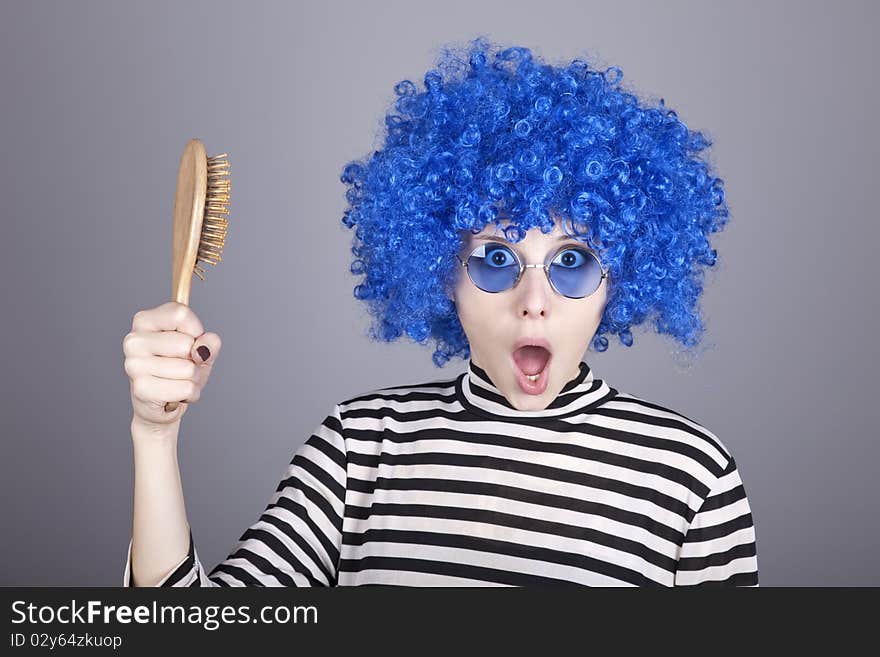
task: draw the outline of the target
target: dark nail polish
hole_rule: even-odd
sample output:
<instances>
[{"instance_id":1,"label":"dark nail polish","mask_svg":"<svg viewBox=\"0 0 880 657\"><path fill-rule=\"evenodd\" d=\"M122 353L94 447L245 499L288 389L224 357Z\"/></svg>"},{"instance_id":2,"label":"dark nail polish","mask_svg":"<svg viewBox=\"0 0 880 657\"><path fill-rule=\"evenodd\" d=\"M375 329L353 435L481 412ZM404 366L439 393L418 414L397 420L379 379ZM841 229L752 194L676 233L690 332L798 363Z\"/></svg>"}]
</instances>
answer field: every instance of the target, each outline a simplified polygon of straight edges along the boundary
<instances>
[{"instance_id":1,"label":"dark nail polish","mask_svg":"<svg viewBox=\"0 0 880 657\"><path fill-rule=\"evenodd\" d=\"M197 349L198 355L202 358L203 362L209 360L211 353L208 347L202 345Z\"/></svg>"}]
</instances>

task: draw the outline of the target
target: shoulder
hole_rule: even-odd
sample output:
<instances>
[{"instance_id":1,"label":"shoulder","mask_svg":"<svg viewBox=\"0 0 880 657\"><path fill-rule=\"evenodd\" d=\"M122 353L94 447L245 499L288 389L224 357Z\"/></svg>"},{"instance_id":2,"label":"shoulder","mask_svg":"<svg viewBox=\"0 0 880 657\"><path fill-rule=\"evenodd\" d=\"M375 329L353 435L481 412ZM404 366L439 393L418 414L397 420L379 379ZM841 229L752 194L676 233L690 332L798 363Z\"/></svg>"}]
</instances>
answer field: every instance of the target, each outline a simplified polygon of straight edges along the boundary
<instances>
[{"instance_id":1,"label":"shoulder","mask_svg":"<svg viewBox=\"0 0 880 657\"><path fill-rule=\"evenodd\" d=\"M450 374L445 377L424 381L390 386L372 389L340 401L337 405L341 412L359 409L398 408L414 405L421 405L435 403L453 403L455 399L456 384L462 374Z\"/></svg>"},{"instance_id":2,"label":"shoulder","mask_svg":"<svg viewBox=\"0 0 880 657\"><path fill-rule=\"evenodd\" d=\"M628 393L619 391L596 409L596 413L606 418L612 428L645 437L647 446L669 452L703 467L717 477L736 467L731 451L724 441L700 421L668 406Z\"/></svg>"}]
</instances>

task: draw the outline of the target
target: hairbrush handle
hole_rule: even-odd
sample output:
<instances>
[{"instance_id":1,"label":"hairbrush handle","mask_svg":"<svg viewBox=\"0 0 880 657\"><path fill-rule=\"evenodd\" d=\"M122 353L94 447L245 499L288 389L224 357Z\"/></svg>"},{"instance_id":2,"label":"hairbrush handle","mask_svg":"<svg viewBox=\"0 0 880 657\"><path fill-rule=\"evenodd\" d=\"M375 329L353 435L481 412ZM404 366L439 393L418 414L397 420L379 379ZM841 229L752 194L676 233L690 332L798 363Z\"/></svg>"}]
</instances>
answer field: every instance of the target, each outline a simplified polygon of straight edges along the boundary
<instances>
[{"instance_id":1,"label":"hairbrush handle","mask_svg":"<svg viewBox=\"0 0 880 657\"><path fill-rule=\"evenodd\" d=\"M227 219L230 187L229 166L226 153L208 158L204 144L199 139L193 138L187 144L181 157L178 173L174 205L172 257L172 300L188 306L193 272L204 281L204 270L196 263L205 261L213 266L220 261L228 225ZM167 402L164 408L166 412L173 412L181 402Z\"/></svg>"}]
</instances>

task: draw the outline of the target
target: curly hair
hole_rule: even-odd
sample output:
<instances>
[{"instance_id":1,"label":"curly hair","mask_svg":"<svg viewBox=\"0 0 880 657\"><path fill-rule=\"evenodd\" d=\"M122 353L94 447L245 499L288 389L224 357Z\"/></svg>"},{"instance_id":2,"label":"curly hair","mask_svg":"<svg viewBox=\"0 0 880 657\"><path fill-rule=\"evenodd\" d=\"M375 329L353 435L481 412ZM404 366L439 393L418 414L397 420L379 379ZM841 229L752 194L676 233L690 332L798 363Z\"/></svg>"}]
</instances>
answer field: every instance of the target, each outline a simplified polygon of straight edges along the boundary
<instances>
[{"instance_id":1,"label":"curly hair","mask_svg":"<svg viewBox=\"0 0 880 657\"><path fill-rule=\"evenodd\" d=\"M616 66L598 72L580 58L558 67L543 62L526 47L499 48L482 35L462 47L442 47L434 69L425 73L423 91L406 78L394 86L396 97L384 119L384 140L379 150L345 165L340 179L347 187L343 225L355 229L351 273L365 278L353 288L354 297L365 302L374 320L368 335L374 340L390 342L405 334L418 343L435 340L434 363L440 368L453 356L470 357L469 345L449 294L459 268L454 255L462 248L465 231L480 232L488 223L495 223L509 241L518 243L533 226L549 233L557 220L567 235L592 245L611 275L606 307L591 344L597 352L608 349L606 334L617 334L625 347L633 344L631 328L651 318L658 333L668 334L688 349L698 345L705 328L697 305L703 288L704 268L714 266L717 254L707 239L726 225L728 214L722 180L712 175L710 164L700 154L712 144L701 132L690 130L662 100L652 105L621 85L623 74Z\"/></svg>"}]
</instances>

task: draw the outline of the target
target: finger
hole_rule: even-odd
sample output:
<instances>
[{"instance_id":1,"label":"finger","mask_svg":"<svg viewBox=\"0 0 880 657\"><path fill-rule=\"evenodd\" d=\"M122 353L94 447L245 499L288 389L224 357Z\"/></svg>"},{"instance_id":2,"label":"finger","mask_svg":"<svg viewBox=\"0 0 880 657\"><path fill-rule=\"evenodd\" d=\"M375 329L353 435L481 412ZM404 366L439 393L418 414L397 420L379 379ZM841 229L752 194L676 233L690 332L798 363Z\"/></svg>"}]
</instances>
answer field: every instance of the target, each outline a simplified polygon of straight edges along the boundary
<instances>
[{"instance_id":1,"label":"finger","mask_svg":"<svg viewBox=\"0 0 880 657\"><path fill-rule=\"evenodd\" d=\"M186 334L193 338L197 338L205 332L200 320L193 310L186 305L175 302L168 302L155 308L139 311L133 316L132 332L167 331L176 331Z\"/></svg>"},{"instance_id":2,"label":"finger","mask_svg":"<svg viewBox=\"0 0 880 657\"><path fill-rule=\"evenodd\" d=\"M200 397L200 390L196 384L191 381L165 379L153 376L142 376L133 381L131 388L131 393L135 398L144 403L157 405L166 403L170 401L183 401L187 403L197 402Z\"/></svg>"},{"instance_id":3,"label":"finger","mask_svg":"<svg viewBox=\"0 0 880 657\"><path fill-rule=\"evenodd\" d=\"M161 356L190 359L194 340L188 335L174 331L160 331L158 332L133 332L126 335L123 341L123 351L127 357Z\"/></svg>"},{"instance_id":4,"label":"finger","mask_svg":"<svg viewBox=\"0 0 880 657\"><path fill-rule=\"evenodd\" d=\"M192 380L200 389L204 388L211 375L212 370L211 363L206 363L208 364L196 366L196 372Z\"/></svg>"},{"instance_id":5,"label":"finger","mask_svg":"<svg viewBox=\"0 0 880 657\"><path fill-rule=\"evenodd\" d=\"M190 404L183 402L178 402L178 408L170 412L164 410L165 404L158 402L141 400L135 395L133 382L132 381L131 393L134 416L139 418L156 431L164 426L177 421L181 418L188 408Z\"/></svg>"},{"instance_id":6,"label":"finger","mask_svg":"<svg viewBox=\"0 0 880 657\"><path fill-rule=\"evenodd\" d=\"M222 345L221 339L218 334L211 332L206 332L195 340L192 346L191 357L194 362L211 367L218 356Z\"/></svg>"},{"instance_id":7,"label":"finger","mask_svg":"<svg viewBox=\"0 0 880 657\"><path fill-rule=\"evenodd\" d=\"M179 358L159 357L146 357L126 358L125 363L125 370L129 377L133 379L142 376L150 375L165 379L180 380L195 380L198 366L188 358L183 359Z\"/></svg>"}]
</instances>

